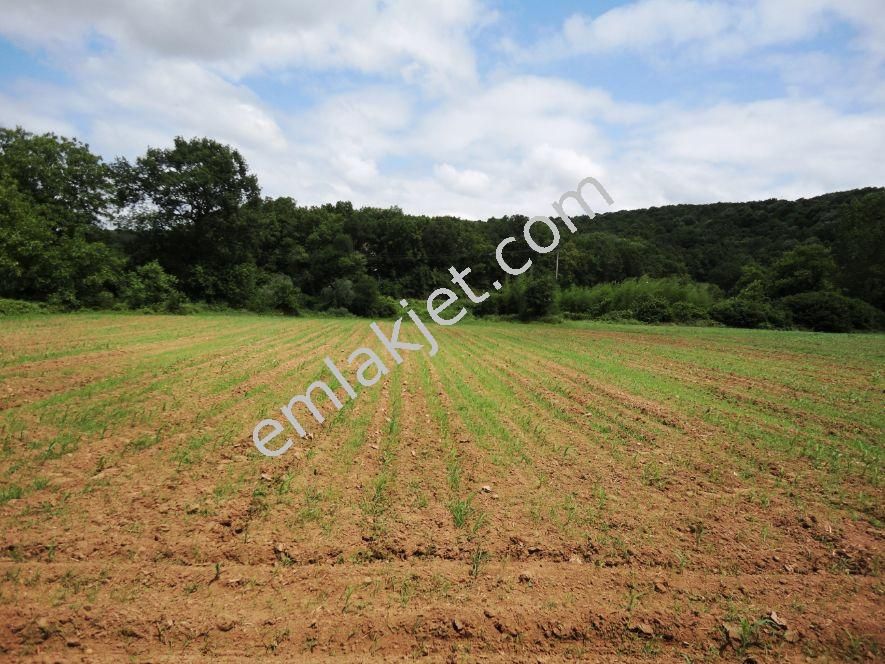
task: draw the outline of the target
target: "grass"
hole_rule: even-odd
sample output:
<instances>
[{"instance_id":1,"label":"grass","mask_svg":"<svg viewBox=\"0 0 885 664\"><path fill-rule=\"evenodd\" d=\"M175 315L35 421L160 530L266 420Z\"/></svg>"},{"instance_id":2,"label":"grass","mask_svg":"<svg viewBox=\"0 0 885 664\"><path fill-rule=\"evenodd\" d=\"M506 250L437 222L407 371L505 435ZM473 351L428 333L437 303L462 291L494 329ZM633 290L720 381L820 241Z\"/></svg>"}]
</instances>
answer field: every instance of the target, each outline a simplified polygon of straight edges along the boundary
<instances>
[{"instance_id":1,"label":"grass","mask_svg":"<svg viewBox=\"0 0 885 664\"><path fill-rule=\"evenodd\" d=\"M401 366L384 357L365 321L244 316L140 316L91 313L1 320L0 502L7 541L0 562L9 565L48 563L50 542L55 565L77 560L81 541L103 567L170 565L203 570L175 586L175 600L200 603L235 580L234 593L253 587L246 565L271 566L282 589L309 563L330 570L311 592L324 592L344 615L365 617L377 606L423 610L429 601L471 605L473 593L496 589L489 606L525 589L512 567L544 560L544 569L645 570L647 564L689 580L717 571L717 580L756 572L775 548L782 560L770 573L818 559L840 561L839 573L877 575L881 562L837 556L839 531L880 528L885 519L882 481L885 337L572 323L554 326L475 322L434 329L441 348L436 358L408 351ZM328 419L276 460L260 456L251 443L252 426L273 415L312 379L329 379L321 359L329 354L342 369L350 352L361 345L380 352L391 373L336 412L324 398L317 403ZM39 608L42 594L61 605L85 601L88 587L62 572L40 575L27 599ZM670 599L638 586L613 590L606 602L638 617L649 604ZM132 589L113 579L87 585L106 598L128 596ZM3 598L15 597L31 574L8 568ZM268 627L267 649L286 653L287 638ZM868 648L869 635L853 627L845 649ZM754 649L758 614L747 614L745 650ZM363 580L389 564L389 583L367 585ZM224 560L224 572L208 586L215 560ZM798 526L807 513L818 515L815 528ZM709 592L704 612L723 605ZM404 323L406 340L421 339Z\"/></svg>"}]
</instances>

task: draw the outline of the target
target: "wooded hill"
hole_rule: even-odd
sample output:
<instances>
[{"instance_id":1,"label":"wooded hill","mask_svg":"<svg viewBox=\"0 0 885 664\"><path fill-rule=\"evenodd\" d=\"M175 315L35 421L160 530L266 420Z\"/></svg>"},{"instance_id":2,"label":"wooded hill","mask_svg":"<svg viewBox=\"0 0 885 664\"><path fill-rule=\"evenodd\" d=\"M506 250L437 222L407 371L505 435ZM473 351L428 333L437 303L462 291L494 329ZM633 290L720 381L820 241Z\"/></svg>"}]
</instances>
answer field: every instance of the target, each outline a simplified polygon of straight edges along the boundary
<instances>
[{"instance_id":1,"label":"wooded hill","mask_svg":"<svg viewBox=\"0 0 885 664\"><path fill-rule=\"evenodd\" d=\"M478 221L404 214L400 209L355 208L347 201L313 207L299 206L293 198L262 198L258 182L237 150L209 139L176 139L170 149L151 148L132 163L122 158L107 164L78 140L20 130L0 129L0 297L0 313L30 308L10 300L38 302L53 308L132 308L179 312L218 307L295 314L311 310L376 317L396 315L398 298L424 298L437 286L450 284L449 266L473 268L469 282L482 289L503 276L493 254L499 241L511 234L521 239L525 216L514 216ZM532 318L563 316L654 322L711 322L750 327L797 327L835 331L882 328L885 303L885 188L867 188L801 200L668 206L574 218L578 233L563 233L559 251L541 256L524 247L507 253L533 257L533 268L475 309L474 314ZM553 279L557 252L560 273Z\"/></svg>"}]
</instances>

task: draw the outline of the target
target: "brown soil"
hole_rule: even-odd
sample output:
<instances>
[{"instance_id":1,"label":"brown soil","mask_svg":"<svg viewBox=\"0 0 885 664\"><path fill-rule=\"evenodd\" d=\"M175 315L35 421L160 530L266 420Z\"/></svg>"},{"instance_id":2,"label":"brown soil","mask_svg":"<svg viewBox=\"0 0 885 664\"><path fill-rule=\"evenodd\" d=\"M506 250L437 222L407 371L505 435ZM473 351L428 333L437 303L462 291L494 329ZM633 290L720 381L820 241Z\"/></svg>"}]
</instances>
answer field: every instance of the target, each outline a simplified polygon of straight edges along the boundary
<instances>
[{"instance_id":1,"label":"brown soil","mask_svg":"<svg viewBox=\"0 0 885 664\"><path fill-rule=\"evenodd\" d=\"M441 354L432 360L417 354L278 459L263 458L251 444L251 427L319 375L325 353L341 364L351 349L370 341L367 322L184 319L128 316L74 321L79 343L64 345L49 319L38 330L0 329L4 350L0 404L4 452L0 460L0 485L23 487L22 495L0 505L0 659L18 661L163 661L277 658L288 661L558 662L563 661L880 661L885 648L885 588L881 580L883 490L858 450L883 442L870 414L884 405L877 366L795 351L778 354L779 369L761 377L720 375L703 364L663 355L683 346L763 367L772 362L777 346L745 348L739 339L532 326L464 326L439 335ZM626 383L628 374L611 374L596 358L697 391L708 403ZM795 439L843 446L845 460L837 467L791 452L777 441ZM815 390L789 379L810 368L837 377L848 365L854 370L844 386ZM79 442L57 458L44 452L45 442L70 432ZM463 526L453 523L452 503L470 499ZM53 348L70 354L38 359Z\"/></svg>"}]
</instances>

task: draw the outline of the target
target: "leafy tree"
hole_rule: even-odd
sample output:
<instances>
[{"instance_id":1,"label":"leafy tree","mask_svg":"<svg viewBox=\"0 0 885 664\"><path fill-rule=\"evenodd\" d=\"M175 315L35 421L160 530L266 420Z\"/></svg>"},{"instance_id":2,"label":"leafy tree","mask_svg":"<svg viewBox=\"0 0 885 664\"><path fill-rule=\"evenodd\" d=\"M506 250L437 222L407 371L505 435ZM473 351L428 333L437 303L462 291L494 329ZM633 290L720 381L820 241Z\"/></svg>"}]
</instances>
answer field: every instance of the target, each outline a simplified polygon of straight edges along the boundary
<instances>
[{"instance_id":1,"label":"leafy tree","mask_svg":"<svg viewBox=\"0 0 885 664\"><path fill-rule=\"evenodd\" d=\"M156 261L151 261L126 275L122 291L122 296L127 305L133 308L142 308L149 307L170 310L175 310L180 306L182 299L181 293L176 289L177 281L175 277L166 273L160 264Z\"/></svg>"},{"instance_id":2,"label":"leafy tree","mask_svg":"<svg viewBox=\"0 0 885 664\"><path fill-rule=\"evenodd\" d=\"M217 218L229 218L244 204L258 202L260 192L256 176L250 174L245 160L237 150L213 140L205 138L187 140L176 136L173 148L149 148L143 157L139 157L134 165L122 158L113 165L120 183L119 200L122 204L136 206L136 220L155 228L166 229L181 225L199 226Z\"/></svg>"},{"instance_id":3,"label":"leafy tree","mask_svg":"<svg viewBox=\"0 0 885 664\"><path fill-rule=\"evenodd\" d=\"M854 329L873 329L882 324L880 312L870 305L859 300L847 297L835 292L803 292L783 298L782 303L791 312L793 322L800 326L819 331L834 332L848 332Z\"/></svg>"},{"instance_id":4,"label":"leafy tree","mask_svg":"<svg viewBox=\"0 0 885 664\"><path fill-rule=\"evenodd\" d=\"M834 278L837 271L837 266L829 249L818 242L809 242L787 252L772 265L772 293L777 296L783 296L812 291L829 290L833 288Z\"/></svg>"},{"instance_id":5,"label":"leafy tree","mask_svg":"<svg viewBox=\"0 0 885 664\"><path fill-rule=\"evenodd\" d=\"M523 320L539 319L554 313L556 306L556 283L552 276L547 275L534 276L527 281L518 316Z\"/></svg>"},{"instance_id":6,"label":"leafy tree","mask_svg":"<svg viewBox=\"0 0 885 664\"><path fill-rule=\"evenodd\" d=\"M274 274L266 277L257 289L249 302L248 308L253 311L264 312L279 311L288 315L298 315L301 308L301 292L293 283L290 277L282 274Z\"/></svg>"},{"instance_id":7,"label":"leafy tree","mask_svg":"<svg viewBox=\"0 0 885 664\"><path fill-rule=\"evenodd\" d=\"M50 301L68 309L112 301L120 279L125 259L99 240L102 220L108 207L110 183L108 168L81 143L51 134L36 136L22 130L0 129L0 294L11 297Z\"/></svg>"},{"instance_id":8,"label":"leafy tree","mask_svg":"<svg viewBox=\"0 0 885 664\"><path fill-rule=\"evenodd\" d=\"M106 218L114 189L111 170L99 157L91 153L86 144L51 133L35 135L20 128L12 129L0 128L0 171L10 178L18 192L30 205L54 234L71 236L80 231L97 227Z\"/></svg>"},{"instance_id":9,"label":"leafy tree","mask_svg":"<svg viewBox=\"0 0 885 664\"><path fill-rule=\"evenodd\" d=\"M353 284L353 300L348 308L355 314L361 316L374 316L379 306L380 293L377 282L373 278L363 275Z\"/></svg>"},{"instance_id":10,"label":"leafy tree","mask_svg":"<svg viewBox=\"0 0 885 664\"><path fill-rule=\"evenodd\" d=\"M852 201L844 217L844 221L840 226L840 231L834 243L834 253L838 260L840 268L837 281L851 294L885 311L885 191L879 190L867 194Z\"/></svg>"},{"instance_id":11,"label":"leafy tree","mask_svg":"<svg viewBox=\"0 0 885 664\"><path fill-rule=\"evenodd\" d=\"M320 298L323 308L329 309L333 308L338 309L345 309L349 310L356 296L352 280L340 278L335 280L333 283L323 289L320 295Z\"/></svg>"},{"instance_id":12,"label":"leafy tree","mask_svg":"<svg viewBox=\"0 0 885 664\"><path fill-rule=\"evenodd\" d=\"M113 166L119 185L117 201L121 208L121 223L139 233L130 246L137 261L161 258L164 268L174 274L191 297L226 302L233 306L245 306L254 293L257 284L254 264L260 235L249 225L255 218L246 214L244 207L260 202L257 178L249 172L245 159L237 150L210 139L187 139L176 137L173 148L151 148L133 164L121 158Z\"/></svg>"},{"instance_id":13,"label":"leafy tree","mask_svg":"<svg viewBox=\"0 0 885 664\"><path fill-rule=\"evenodd\" d=\"M634 316L637 320L649 323L658 323L670 320L671 316L669 303L664 299L656 296L643 294L634 304L632 309Z\"/></svg>"}]
</instances>

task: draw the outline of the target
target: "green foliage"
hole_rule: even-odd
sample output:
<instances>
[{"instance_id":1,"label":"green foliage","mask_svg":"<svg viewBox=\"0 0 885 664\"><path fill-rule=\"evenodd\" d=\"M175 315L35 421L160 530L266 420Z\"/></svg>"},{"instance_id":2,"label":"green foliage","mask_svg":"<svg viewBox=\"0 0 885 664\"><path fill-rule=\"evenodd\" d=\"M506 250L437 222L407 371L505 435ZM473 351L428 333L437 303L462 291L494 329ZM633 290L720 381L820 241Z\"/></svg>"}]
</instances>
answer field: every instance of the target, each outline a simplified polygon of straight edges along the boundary
<instances>
[{"instance_id":1,"label":"green foliage","mask_svg":"<svg viewBox=\"0 0 885 664\"><path fill-rule=\"evenodd\" d=\"M187 140L176 136L173 149L148 148L144 156L137 159L134 165L123 159L118 160L113 166L119 183L118 202L135 208L131 210L134 224L166 229L185 224L194 224L197 237L211 232L209 226L215 222L221 222L238 212L243 204L257 202L260 192L256 176L249 173L245 160L237 150L207 138Z\"/></svg>"},{"instance_id":2,"label":"green foliage","mask_svg":"<svg viewBox=\"0 0 885 664\"><path fill-rule=\"evenodd\" d=\"M770 328L785 327L788 323L788 317L782 309L765 300L739 296L727 299L714 305L710 310L710 315L712 319L730 327L753 328Z\"/></svg>"},{"instance_id":3,"label":"green foliage","mask_svg":"<svg viewBox=\"0 0 885 664\"><path fill-rule=\"evenodd\" d=\"M102 235L101 222L109 207L110 171L85 145L50 134L36 136L20 129L12 130L0 129L0 296L22 299L48 301L63 308L91 306L111 298L119 283L125 261L123 256L99 240Z\"/></svg>"},{"instance_id":4,"label":"green foliage","mask_svg":"<svg viewBox=\"0 0 885 664\"><path fill-rule=\"evenodd\" d=\"M519 310L519 316L521 320L541 319L554 313L556 309L556 302L557 286L552 276L543 274L533 275L527 280Z\"/></svg>"},{"instance_id":5,"label":"green foliage","mask_svg":"<svg viewBox=\"0 0 885 664\"><path fill-rule=\"evenodd\" d=\"M571 317L689 323L710 321L749 327L784 327L794 323L814 329L865 329L881 327L885 279L885 189L868 189L827 195L808 200L706 205L680 205L575 218L576 233L563 232L556 251L537 255L522 240L526 216L505 216L480 223L448 217L411 216L396 208L355 208L347 202L304 208L290 198L261 199L258 183L239 151L207 138L176 138L169 148L151 148L132 162L120 158L110 167L80 142L50 134L37 136L20 129L0 129L0 297L45 302L62 309L128 307L174 311L230 308L293 314L312 309L336 315L402 316L399 299L423 299L438 286L452 287L449 268L472 268L468 280L475 292L491 291L491 296L479 305L460 300L474 315L498 315L526 320L548 318L558 310ZM518 238L505 252L514 266L531 257L532 269L520 278L505 278L495 259L495 247L506 237ZM549 231L536 224L532 235L543 245L550 239ZM490 287L494 279L505 282L499 293Z\"/></svg>"},{"instance_id":6,"label":"green foliage","mask_svg":"<svg viewBox=\"0 0 885 664\"><path fill-rule=\"evenodd\" d=\"M0 316L28 315L46 313L46 307L38 303L4 298L0 298Z\"/></svg>"},{"instance_id":7,"label":"green foliage","mask_svg":"<svg viewBox=\"0 0 885 664\"><path fill-rule=\"evenodd\" d=\"M159 263L155 260L139 267L125 276L122 291L122 298L129 307L138 309L145 308L175 312L183 305L183 295L176 289L177 280L174 276L167 274Z\"/></svg>"},{"instance_id":8,"label":"green foliage","mask_svg":"<svg viewBox=\"0 0 885 664\"><path fill-rule=\"evenodd\" d=\"M783 305L791 312L793 322L797 325L813 330L831 332L847 332L855 329L868 330L882 328L882 313L870 305L860 300L829 291L814 291L789 296L782 299Z\"/></svg>"},{"instance_id":9,"label":"green foliage","mask_svg":"<svg viewBox=\"0 0 885 664\"><path fill-rule=\"evenodd\" d=\"M289 276L281 274L274 274L267 276L249 300L248 308L253 311L264 312L279 311L288 315L298 315L302 305L301 301L302 297L300 290L295 286Z\"/></svg>"},{"instance_id":10,"label":"green foliage","mask_svg":"<svg viewBox=\"0 0 885 664\"><path fill-rule=\"evenodd\" d=\"M81 230L94 228L108 211L114 186L111 170L100 158L90 152L88 146L74 139L69 139L50 133L38 136L19 128L13 130L0 128L0 172L11 180L13 185L35 213L46 221L54 234L70 236Z\"/></svg>"},{"instance_id":11,"label":"green foliage","mask_svg":"<svg viewBox=\"0 0 885 664\"><path fill-rule=\"evenodd\" d=\"M602 284L589 288L573 286L560 293L559 304L563 311L580 316L618 320L631 319L652 323L667 322L686 322L706 319L710 308L720 295L717 288L706 284L698 284L684 278L669 277L657 279L645 277L628 279L616 284Z\"/></svg>"},{"instance_id":12,"label":"green foliage","mask_svg":"<svg viewBox=\"0 0 885 664\"><path fill-rule=\"evenodd\" d=\"M812 242L800 246L785 253L773 264L771 278L771 293L776 296L784 296L813 291L828 290L832 288L837 267L829 249L818 242Z\"/></svg>"},{"instance_id":13,"label":"green foliage","mask_svg":"<svg viewBox=\"0 0 885 664\"><path fill-rule=\"evenodd\" d=\"M834 256L838 259L839 271L837 280L847 293L872 305L881 310L885 310L885 190L879 189L854 198L845 212L834 242Z\"/></svg>"},{"instance_id":14,"label":"green foliage","mask_svg":"<svg viewBox=\"0 0 885 664\"><path fill-rule=\"evenodd\" d=\"M693 323L709 319L709 309L697 305L691 302L678 301L671 304L669 309L671 318L673 322L682 323Z\"/></svg>"},{"instance_id":15,"label":"green foliage","mask_svg":"<svg viewBox=\"0 0 885 664\"><path fill-rule=\"evenodd\" d=\"M320 301L322 309L344 309L348 310L356 297L353 282L345 278L337 278L320 292Z\"/></svg>"}]
</instances>

